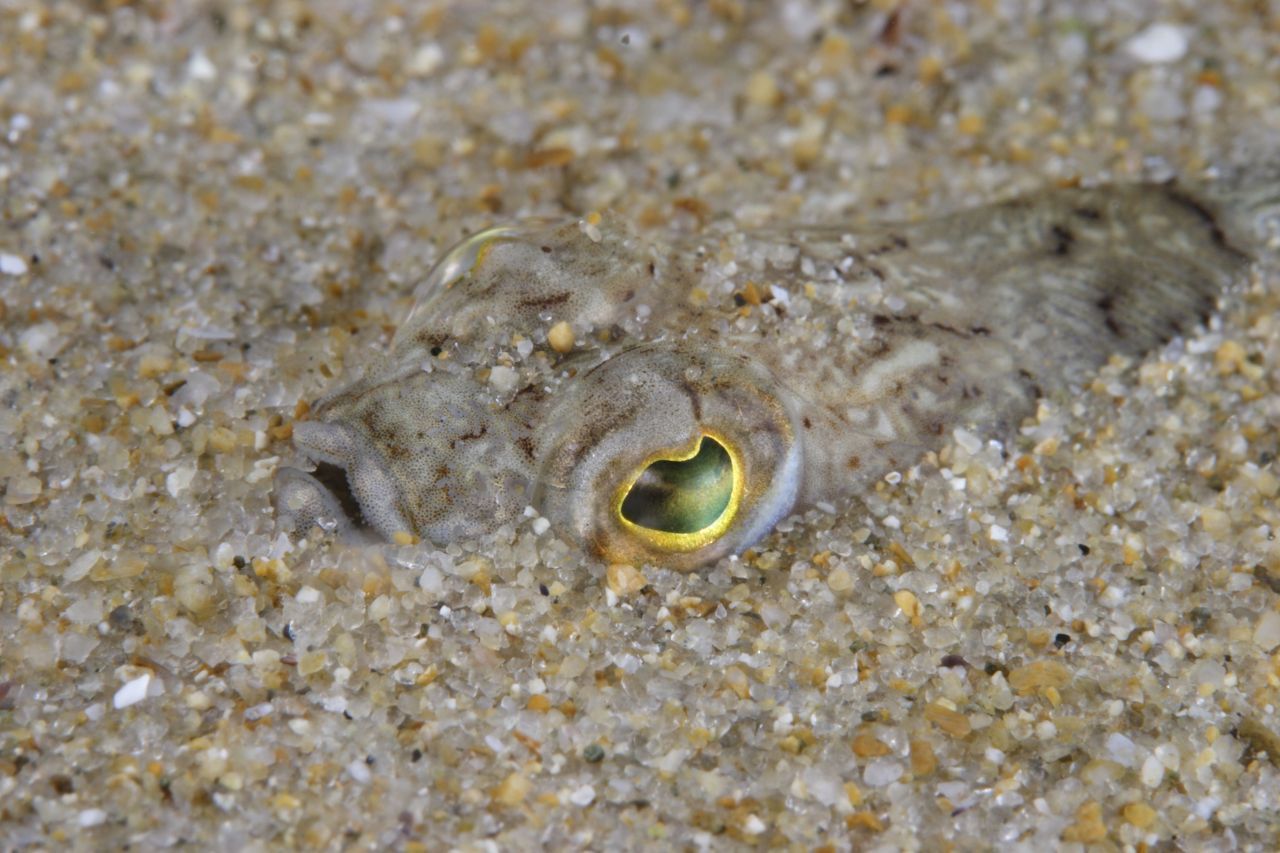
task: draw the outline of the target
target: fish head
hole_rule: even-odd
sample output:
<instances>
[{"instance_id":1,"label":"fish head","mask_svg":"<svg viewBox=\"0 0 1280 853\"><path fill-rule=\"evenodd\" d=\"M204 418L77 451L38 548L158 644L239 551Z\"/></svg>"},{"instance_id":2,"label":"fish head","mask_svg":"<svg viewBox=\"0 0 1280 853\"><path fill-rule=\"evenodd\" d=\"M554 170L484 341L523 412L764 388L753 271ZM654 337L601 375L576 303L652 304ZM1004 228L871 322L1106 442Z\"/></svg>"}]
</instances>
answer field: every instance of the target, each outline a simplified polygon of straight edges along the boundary
<instances>
[{"instance_id":1,"label":"fish head","mask_svg":"<svg viewBox=\"0 0 1280 853\"><path fill-rule=\"evenodd\" d=\"M369 527L384 538L395 539L408 534L442 544L482 534L514 518L527 505L532 469L524 449L527 429L497 402L490 387L468 375L470 371L436 367L409 371L356 387L318 406L316 418L295 424L293 440L298 449L317 464L316 485L325 485L345 511L338 524Z\"/></svg>"},{"instance_id":2,"label":"fish head","mask_svg":"<svg viewBox=\"0 0 1280 853\"><path fill-rule=\"evenodd\" d=\"M277 513L288 527L343 513L334 523L348 529L357 520L387 539L410 533L440 545L485 534L534 507L564 536L603 560L692 568L750 546L793 506L799 485L801 449L792 411L767 367L702 335L686 306L690 286L681 267L656 258L634 235L614 222L507 226L472 237L448 253L420 288L414 308L395 336L389 358L348 387L318 403L310 419L295 424L294 445L325 470L312 477L292 470L278 482Z\"/></svg>"}]
</instances>

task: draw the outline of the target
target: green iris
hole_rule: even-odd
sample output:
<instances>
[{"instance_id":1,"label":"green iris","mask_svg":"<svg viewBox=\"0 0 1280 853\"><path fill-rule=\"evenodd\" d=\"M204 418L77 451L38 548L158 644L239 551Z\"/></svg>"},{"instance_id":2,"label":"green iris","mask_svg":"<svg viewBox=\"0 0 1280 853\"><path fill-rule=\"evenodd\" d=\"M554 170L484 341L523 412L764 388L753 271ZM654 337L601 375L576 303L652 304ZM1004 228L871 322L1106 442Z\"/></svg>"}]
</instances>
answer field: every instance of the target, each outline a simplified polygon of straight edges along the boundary
<instances>
[{"instance_id":1,"label":"green iris","mask_svg":"<svg viewBox=\"0 0 1280 853\"><path fill-rule=\"evenodd\" d=\"M724 513L733 496L735 477L730 455L722 445L704 436L695 454L685 461L661 460L653 462L636 480L622 502L621 516L635 525L655 531L678 534L696 533L714 524Z\"/></svg>"}]
</instances>

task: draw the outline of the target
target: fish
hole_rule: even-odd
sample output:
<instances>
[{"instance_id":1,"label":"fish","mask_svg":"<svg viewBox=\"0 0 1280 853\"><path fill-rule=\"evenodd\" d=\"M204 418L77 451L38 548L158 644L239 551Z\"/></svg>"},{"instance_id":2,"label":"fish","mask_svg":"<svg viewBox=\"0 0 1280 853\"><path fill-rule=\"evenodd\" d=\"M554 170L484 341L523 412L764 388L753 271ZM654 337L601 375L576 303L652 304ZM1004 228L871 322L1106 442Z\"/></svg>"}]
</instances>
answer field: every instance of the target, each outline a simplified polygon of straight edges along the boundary
<instances>
[{"instance_id":1,"label":"fish","mask_svg":"<svg viewBox=\"0 0 1280 853\"><path fill-rule=\"evenodd\" d=\"M788 226L665 238L640 233L616 214L512 223L481 231L448 251L416 289L412 307L384 352L350 383L321 399L292 432L301 463L276 471L273 501L280 529L299 535L318 525L341 536L447 544L485 535L533 510L594 560L692 570L756 546L780 520L815 505L846 505L889 472L907 470L961 427L993 439L1012 435L1040 398L1067 395L1113 355L1138 357L1176 336L1190 335L1216 308L1220 294L1245 280L1260 250L1263 215L1274 213L1280 180L1268 177L1187 185L1173 181L1051 188L910 223Z\"/></svg>"}]
</instances>

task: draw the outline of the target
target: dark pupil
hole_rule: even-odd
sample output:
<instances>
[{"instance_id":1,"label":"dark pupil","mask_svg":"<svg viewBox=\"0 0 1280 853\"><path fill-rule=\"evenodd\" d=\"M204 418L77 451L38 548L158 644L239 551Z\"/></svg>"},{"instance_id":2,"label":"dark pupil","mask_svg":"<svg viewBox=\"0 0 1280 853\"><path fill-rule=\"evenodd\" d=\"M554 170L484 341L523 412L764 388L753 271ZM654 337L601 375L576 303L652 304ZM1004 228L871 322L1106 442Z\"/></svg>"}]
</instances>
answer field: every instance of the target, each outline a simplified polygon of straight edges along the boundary
<instances>
[{"instance_id":1,"label":"dark pupil","mask_svg":"<svg viewBox=\"0 0 1280 853\"><path fill-rule=\"evenodd\" d=\"M731 499L734 482L732 465L728 452L714 440L704 437L696 455L685 461L660 460L651 464L637 480L622 502L621 513L624 518L639 526L668 533L693 533L704 529L720 518Z\"/></svg>"}]
</instances>

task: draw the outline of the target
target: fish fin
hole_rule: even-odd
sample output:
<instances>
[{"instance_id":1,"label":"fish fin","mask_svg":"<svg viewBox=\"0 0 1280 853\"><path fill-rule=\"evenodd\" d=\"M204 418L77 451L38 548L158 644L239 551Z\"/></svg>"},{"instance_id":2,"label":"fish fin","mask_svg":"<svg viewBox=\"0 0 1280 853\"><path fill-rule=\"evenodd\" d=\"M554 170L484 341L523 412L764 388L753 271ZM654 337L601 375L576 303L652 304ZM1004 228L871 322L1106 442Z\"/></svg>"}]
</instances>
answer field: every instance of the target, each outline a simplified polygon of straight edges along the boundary
<instances>
[{"instance_id":1,"label":"fish fin","mask_svg":"<svg viewBox=\"0 0 1280 853\"><path fill-rule=\"evenodd\" d=\"M1048 190L922 222L862 229L804 228L789 231L789 243L813 264L828 264L812 278L842 281L863 309L870 306L964 334L1003 340L1041 391L1072 385L1113 354L1138 355L1178 335L1189 333L1215 309L1219 293L1241 279L1251 260L1245 249L1234 244L1222 206L1172 182Z\"/></svg>"},{"instance_id":2,"label":"fish fin","mask_svg":"<svg viewBox=\"0 0 1280 853\"><path fill-rule=\"evenodd\" d=\"M1245 247L1262 246L1273 240L1280 240L1280 156L1273 155L1259 164L1226 168L1217 179L1198 185L1193 191L1204 197L1222 217L1226 234L1233 243Z\"/></svg>"}]
</instances>

